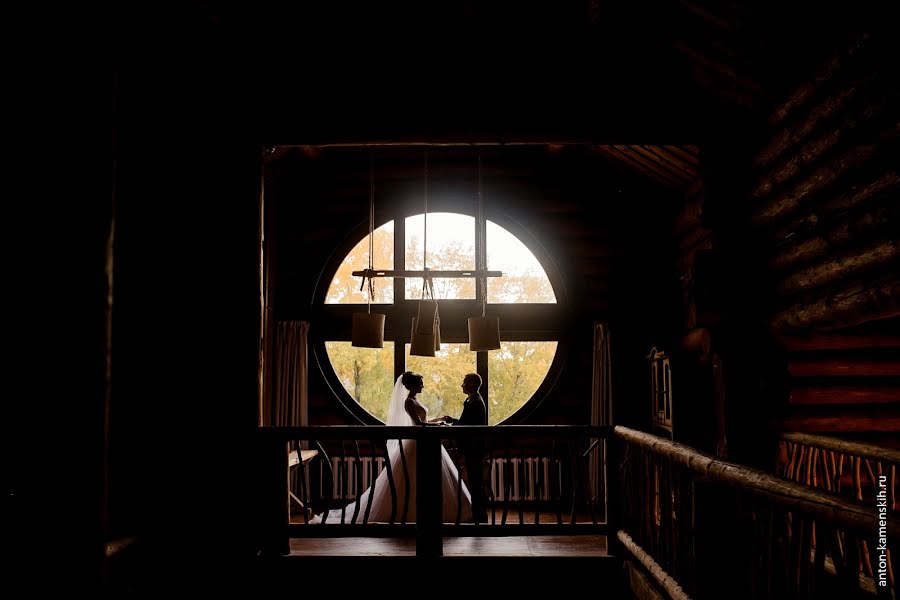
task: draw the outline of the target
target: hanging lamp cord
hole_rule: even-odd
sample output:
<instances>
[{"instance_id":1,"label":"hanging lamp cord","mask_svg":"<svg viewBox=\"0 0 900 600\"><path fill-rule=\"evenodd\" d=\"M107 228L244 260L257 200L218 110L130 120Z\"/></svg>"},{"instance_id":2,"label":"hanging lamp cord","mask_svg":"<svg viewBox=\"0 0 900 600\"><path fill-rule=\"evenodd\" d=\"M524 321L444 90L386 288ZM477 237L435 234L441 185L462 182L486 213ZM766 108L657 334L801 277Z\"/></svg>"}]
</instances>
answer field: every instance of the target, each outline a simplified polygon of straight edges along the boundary
<instances>
[{"instance_id":1,"label":"hanging lamp cord","mask_svg":"<svg viewBox=\"0 0 900 600\"><path fill-rule=\"evenodd\" d=\"M427 228L428 206L428 177L429 173L428 166L428 153L427 148L424 151L424 208L423 239L423 281L422 300L426 299L426 295L430 292L431 299L434 300L433 281L428 274L427 259Z\"/></svg>"},{"instance_id":2,"label":"hanging lamp cord","mask_svg":"<svg viewBox=\"0 0 900 600\"><path fill-rule=\"evenodd\" d=\"M484 214L484 207L482 181L482 153L479 149L478 158L478 208L477 223L480 248L477 257L476 266L483 274L486 269L486 226ZM486 283L486 275L482 274L479 280L481 291L482 317L486 316L486 298L487 294Z\"/></svg>"},{"instance_id":3,"label":"hanging lamp cord","mask_svg":"<svg viewBox=\"0 0 900 600\"><path fill-rule=\"evenodd\" d=\"M368 264L367 274L364 278L364 285L367 278L368 282L367 312L371 314L371 304L374 299L374 283L372 275L373 271L374 239L374 228L375 212L374 207L375 195L374 172L374 150L370 150L370 186L369 209L369 241Z\"/></svg>"}]
</instances>

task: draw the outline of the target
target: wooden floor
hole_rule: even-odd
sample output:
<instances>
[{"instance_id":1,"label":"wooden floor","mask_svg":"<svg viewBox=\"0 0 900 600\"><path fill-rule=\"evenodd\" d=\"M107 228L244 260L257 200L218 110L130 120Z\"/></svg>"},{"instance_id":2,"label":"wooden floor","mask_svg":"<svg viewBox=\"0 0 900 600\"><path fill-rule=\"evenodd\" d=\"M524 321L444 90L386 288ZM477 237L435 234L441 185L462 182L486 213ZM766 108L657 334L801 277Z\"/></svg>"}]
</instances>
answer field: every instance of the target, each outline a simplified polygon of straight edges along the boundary
<instances>
[{"instance_id":1,"label":"wooden floor","mask_svg":"<svg viewBox=\"0 0 900 600\"><path fill-rule=\"evenodd\" d=\"M598 557L607 555L607 536L509 536L505 537L445 537L442 554L446 557L478 556L509 557ZM291 540L291 556L415 556L415 540L408 538L307 538Z\"/></svg>"},{"instance_id":2,"label":"wooden floor","mask_svg":"<svg viewBox=\"0 0 900 600\"><path fill-rule=\"evenodd\" d=\"M607 540L605 535L581 535L577 536L524 536L474 537L444 537L443 557L607 557ZM340 538L295 538L290 541L291 556L356 557L414 557L416 552L415 538L390 538L344 537ZM535 523L535 511L523 511L524 523ZM556 515L541 513L541 523L556 523ZM507 515L507 524L519 524L518 510ZM292 514L290 518L292 523L299 524L305 523L302 515ZM578 523L591 523L590 516L585 514L575 517ZM502 511L497 510L494 516L498 525L501 521Z\"/></svg>"}]
</instances>

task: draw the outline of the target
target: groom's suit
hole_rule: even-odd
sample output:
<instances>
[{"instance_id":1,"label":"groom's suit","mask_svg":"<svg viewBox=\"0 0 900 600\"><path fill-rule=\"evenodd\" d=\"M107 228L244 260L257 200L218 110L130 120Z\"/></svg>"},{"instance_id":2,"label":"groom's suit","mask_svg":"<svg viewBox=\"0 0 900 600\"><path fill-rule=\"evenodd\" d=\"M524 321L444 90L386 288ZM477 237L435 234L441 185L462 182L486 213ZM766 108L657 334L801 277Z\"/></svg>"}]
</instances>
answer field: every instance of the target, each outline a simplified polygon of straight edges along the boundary
<instances>
[{"instance_id":1,"label":"groom's suit","mask_svg":"<svg viewBox=\"0 0 900 600\"><path fill-rule=\"evenodd\" d=\"M465 460L469 486L472 496L472 504L473 512L476 522L486 522L486 502L483 478L483 461L484 451L482 443L476 439L472 439L459 444ZM480 393L476 393L466 399L463 410L459 418L452 422L457 425L487 425L487 413L485 403Z\"/></svg>"}]
</instances>

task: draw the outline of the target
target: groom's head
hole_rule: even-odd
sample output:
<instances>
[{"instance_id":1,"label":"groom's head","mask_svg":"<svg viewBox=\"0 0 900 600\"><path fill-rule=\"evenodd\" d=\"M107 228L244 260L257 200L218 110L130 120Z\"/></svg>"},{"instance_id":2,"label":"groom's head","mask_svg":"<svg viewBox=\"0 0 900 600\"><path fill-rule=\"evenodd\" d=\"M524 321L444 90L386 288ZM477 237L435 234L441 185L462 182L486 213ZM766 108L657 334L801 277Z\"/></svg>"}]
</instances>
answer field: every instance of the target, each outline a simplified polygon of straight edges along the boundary
<instances>
[{"instance_id":1,"label":"groom's head","mask_svg":"<svg viewBox=\"0 0 900 600\"><path fill-rule=\"evenodd\" d=\"M479 391L482 384L482 380L480 375L476 373L469 373L464 378L462 386L463 392L469 395L475 394Z\"/></svg>"}]
</instances>

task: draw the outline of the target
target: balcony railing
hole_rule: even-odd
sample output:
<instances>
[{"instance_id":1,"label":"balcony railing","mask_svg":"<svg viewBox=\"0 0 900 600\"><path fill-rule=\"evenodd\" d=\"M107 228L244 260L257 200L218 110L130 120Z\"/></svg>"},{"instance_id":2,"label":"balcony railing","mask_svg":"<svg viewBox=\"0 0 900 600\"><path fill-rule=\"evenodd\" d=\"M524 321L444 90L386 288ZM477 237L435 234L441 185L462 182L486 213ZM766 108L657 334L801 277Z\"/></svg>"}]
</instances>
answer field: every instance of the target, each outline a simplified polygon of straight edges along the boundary
<instances>
[{"instance_id":1,"label":"balcony railing","mask_svg":"<svg viewBox=\"0 0 900 600\"><path fill-rule=\"evenodd\" d=\"M628 550L674 598L820 598L895 597L896 586L889 548L896 549L900 528L897 512L893 511L894 490L885 491L887 514L881 514L875 497L865 501L837 496L832 489L818 489L753 469L719 460L684 445L623 427L615 427L615 437L624 440L622 474L625 513L619 538ZM815 455L806 453L808 480L814 481ZM830 483L836 482L830 456L822 472ZM813 440L791 438L791 444L808 443ZM859 471L859 460L849 461L854 471ZM789 464L799 463L797 455Z\"/></svg>"},{"instance_id":2,"label":"balcony railing","mask_svg":"<svg viewBox=\"0 0 900 600\"><path fill-rule=\"evenodd\" d=\"M260 530L262 552L279 555L289 553L291 538L364 536L373 537L415 536L417 556L440 556L443 536L574 535L615 533L616 510L615 496L607 494L609 486L606 465L614 449L607 444L612 427L567 426L437 427L379 427L335 426L328 427L270 428L259 430L259 471L265 480L261 482ZM441 445L453 453L458 447L477 444L486 466L487 522L463 523L461 504L454 519L442 518ZM383 469L387 470L392 511L385 523L370 520L366 511L347 509L347 504L363 493L371 493L371 484ZM403 508L409 506L397 481L407 481L409 457L404 456L392 467L386 458L391 440L415 440L416 468L415 523L409 521ZM322 516L332 509L342 509L337 517L329 517L312 524L305 513L291 522L289 504L293 501L310 507ZM308 464L301 461L289 476L288 458L291 448L318 449L318 457Z\"/></svg>"}]
</instances>

